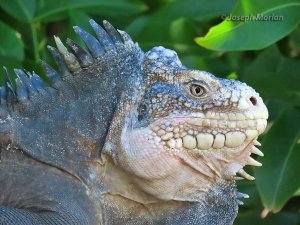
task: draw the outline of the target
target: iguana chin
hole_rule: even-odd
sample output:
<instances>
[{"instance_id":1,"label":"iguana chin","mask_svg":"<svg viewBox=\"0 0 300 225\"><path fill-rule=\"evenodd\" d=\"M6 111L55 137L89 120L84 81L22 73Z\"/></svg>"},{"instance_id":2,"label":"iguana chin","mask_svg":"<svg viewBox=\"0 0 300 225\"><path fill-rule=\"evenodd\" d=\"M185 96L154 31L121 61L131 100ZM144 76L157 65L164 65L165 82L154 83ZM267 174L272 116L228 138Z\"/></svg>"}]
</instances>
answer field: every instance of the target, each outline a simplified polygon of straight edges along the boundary
<instances>
[{"instance_id":1,"label":"iguana chin","mask_svg":"<svg viewBox=\"0 0 300 225\"><path fill-rule=\"evenodd\" d=\"M17 69L16 89L6 75L6 85L0 89L1 98L0 119L1 146L0 177L1 190L0 195L0 224L11 225L48 225L56 224L69 225L130 224L134 225L147 224L190 224L227 225L232 224L238 210L239 198L248 196L237 192L235 182L237 173L250 180L255 179L243 170L244 165L262 165L250 157L251 153L263 155L254 145L259 145L257 138L266 128L268 113L263 101L252 88L238 81L218 78L207 72L188 69L182 65L175 52L161 47L156 47L145 53L130 38L125 32L115 30L108 22L104 21L104 29L91 19L96 37L78 27L74 27L75 32L79 35L87 47L88 51L71 40L67 40L68 50L59 38L55 37L57 48L48 47L60 70L61 76L45 62L42 63L51 86L47 85L37 74Z\"/></svg>"}]
</instances>

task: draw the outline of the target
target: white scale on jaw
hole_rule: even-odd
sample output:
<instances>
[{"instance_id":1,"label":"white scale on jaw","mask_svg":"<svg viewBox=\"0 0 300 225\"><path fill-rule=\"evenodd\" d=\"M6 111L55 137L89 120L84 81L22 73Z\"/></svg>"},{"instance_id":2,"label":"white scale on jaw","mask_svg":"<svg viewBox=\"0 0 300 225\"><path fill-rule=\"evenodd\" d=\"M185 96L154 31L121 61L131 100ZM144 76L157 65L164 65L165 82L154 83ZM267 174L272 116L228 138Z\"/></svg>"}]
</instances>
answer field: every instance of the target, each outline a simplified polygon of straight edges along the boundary
<instances>
[{"instance_id":1,"label":"white scale on jaw","mask_svg":"<svg viewBox=\"0 0 300 225\"><path fill-rule=\"evenodd\" d=\"M224 134L222 133L218 133L214 135L210 133L199 133L195 136L187 133L183 130L182 135L184 137L174 138L174 132L167 132L167 134L164 130L160 130L155 133L161 137L155 140L160 141L166 141L167 145L171 148L175 148L175 146L182 147L182 146L188 149L193 149L197 148L201 150L208 150L212 148L215 149L219 149L224 147L233 148L241 146L246 140L252 140L258 136L258 131L254 130L246 130L245 133L238 131L230 131Z\"/></svg>"}]
</instances>

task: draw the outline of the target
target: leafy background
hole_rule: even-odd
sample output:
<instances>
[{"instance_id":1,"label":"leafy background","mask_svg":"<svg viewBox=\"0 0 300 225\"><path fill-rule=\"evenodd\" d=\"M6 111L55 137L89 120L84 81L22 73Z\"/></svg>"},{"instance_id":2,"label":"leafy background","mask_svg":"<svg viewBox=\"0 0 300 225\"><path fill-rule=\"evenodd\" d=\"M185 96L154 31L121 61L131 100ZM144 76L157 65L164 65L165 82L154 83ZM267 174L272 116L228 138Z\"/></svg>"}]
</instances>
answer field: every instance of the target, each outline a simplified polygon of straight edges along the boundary
<instances>
[{"instance_id":1,"label":"leafy background","mask_svg":"<svg viewBox=\"0 0 300 225\"><path fill-rule=\"evenodd\" d=\"M106 19L119 28L127 31L140 45L145 51L159 44L174 49L178 52L184 64L189 67L208 71L218 76L241 80L254 87L261 95L265 101L270 112L270 117L267 131L261 139L263 145L261 149L265 153L265 157L259 160L265 165L259 169L247 168L250 173L255 173L256 182L242 181L238 182L239 190L251 196L241 208L235 225L243 225L252 224L293 225L300 224L300 65L300 0L212 0L208 1L200 0L83 0L0 0L0 66L6 65L11 74L14 67L20 67L43 74L39 62L40 58L52 62L46 49L47 44L54 45L53 35L58 35L64 40L69 37L79 42L72 29L72 25L78 25L87 30L91 31L87 21L92 18L99 22ZM258 15L283 16L283 21L239 21L223 20L230 15Z\"/></svg>"}]
</instances>

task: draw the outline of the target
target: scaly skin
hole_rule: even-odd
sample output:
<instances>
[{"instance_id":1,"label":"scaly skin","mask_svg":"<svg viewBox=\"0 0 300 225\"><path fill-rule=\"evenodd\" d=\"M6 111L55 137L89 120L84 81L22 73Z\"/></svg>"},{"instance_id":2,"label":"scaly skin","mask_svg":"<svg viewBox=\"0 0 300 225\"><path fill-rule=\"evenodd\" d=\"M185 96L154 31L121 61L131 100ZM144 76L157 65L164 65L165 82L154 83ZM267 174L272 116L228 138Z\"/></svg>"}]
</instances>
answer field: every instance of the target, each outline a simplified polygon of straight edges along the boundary
<instances>
[{"instance_id":1,"label":"scaly skin","mask_svg":"<svg viewBox=\"0 0 300 225\"><path fill-rule=\"evenodd\" d=\"M175 52L161 47L156 47L145 53L122 31L117 32L105 21L105 32L94 21L90 21L96 33L98 40L76 27L74 29L87 45L90 54L68 39L67 44L74 50L72 54L63 44L59 38L55 37L58 51L49 47L61 71L63 79L59 77L53 69L43 62L46 73L53 87L46 86L35 73L29 76L21 70L15 70L18 76L16 89L12 88L9 82L0 90L1 98L0 131L1 142L0 183L2 184L0 196L0 224L13 225L48 225L52 224L77 225L124 224L128 225L155 224L175 225L190 224L229 225L233 223L238 210L239 198L248 196L237 192L235 185L236 174L238 173L248 179L254 179L243 170L244 165L262 165L250 157L251 154L264 155L254 146L259 144L256 138L266 129L267 110L261 98L252 88L238 81L221 79L203 71L190 70L182 65Z\"/></svg>"}]
</instances>

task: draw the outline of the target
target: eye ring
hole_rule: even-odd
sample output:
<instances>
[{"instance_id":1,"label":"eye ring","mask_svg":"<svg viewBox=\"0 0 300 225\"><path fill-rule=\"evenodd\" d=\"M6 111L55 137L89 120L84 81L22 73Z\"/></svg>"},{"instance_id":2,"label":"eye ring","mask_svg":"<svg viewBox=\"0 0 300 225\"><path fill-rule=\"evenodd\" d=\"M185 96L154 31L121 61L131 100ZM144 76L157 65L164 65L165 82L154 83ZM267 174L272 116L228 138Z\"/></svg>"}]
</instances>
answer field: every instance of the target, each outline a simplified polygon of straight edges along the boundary
<instances>
[{"instance_id":1,"label":"eye ring","mask_svg":"<svg viewBox=\"0 0 300 225\"><path fill-rule=\"evenodd\" d=\"M193 84L191 85L190 86L190 91L193 96L198 97L202 96L206 91L204 87L198 84Z\"/></svg>"}]
</instances>

